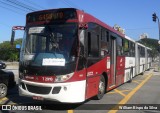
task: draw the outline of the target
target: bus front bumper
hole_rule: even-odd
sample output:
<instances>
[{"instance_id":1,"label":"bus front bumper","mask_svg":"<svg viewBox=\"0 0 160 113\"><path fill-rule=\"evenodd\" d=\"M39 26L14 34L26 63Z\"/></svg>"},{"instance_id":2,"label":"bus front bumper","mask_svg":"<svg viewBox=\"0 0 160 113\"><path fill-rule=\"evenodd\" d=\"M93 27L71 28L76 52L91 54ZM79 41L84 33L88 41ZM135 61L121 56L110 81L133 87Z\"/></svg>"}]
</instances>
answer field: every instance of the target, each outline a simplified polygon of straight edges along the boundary
<instances>
[{"instance_id":1,"label":"bus front bumper","mask_svg":"<svg viewBox=\"0 0 160 113\"><path fill-rule=\"evenodd\" d=\"M43 99L57 101L64 103L77 103L85 101L86 82L86 80L73 82L65 83L40 83L34 82L23 80L19 80L19 95L22 96L28 96L33 98L34 100L36 96L38 100L39 99Z\"/></svg>"}]
</instances>

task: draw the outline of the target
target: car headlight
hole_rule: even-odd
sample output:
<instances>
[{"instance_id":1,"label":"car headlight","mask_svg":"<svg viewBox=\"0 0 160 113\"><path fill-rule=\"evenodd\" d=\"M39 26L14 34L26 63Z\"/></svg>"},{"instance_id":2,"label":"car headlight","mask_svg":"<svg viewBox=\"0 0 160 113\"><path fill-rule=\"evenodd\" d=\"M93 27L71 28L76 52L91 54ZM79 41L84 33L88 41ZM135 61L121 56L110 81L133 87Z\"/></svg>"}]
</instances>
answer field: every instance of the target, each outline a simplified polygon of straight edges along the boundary
<instances>
[{"instance_id":1,"label":"car headlight","mask_svg":"<svg viewBox=\"0 0 160 113\"><path fill-rule=\"evenodd\" d=\"M71 73L69 74L56 76L55 81L56 82L63 82L68 80L72 77L74 73Z\"/></svg>"}]
</instances>

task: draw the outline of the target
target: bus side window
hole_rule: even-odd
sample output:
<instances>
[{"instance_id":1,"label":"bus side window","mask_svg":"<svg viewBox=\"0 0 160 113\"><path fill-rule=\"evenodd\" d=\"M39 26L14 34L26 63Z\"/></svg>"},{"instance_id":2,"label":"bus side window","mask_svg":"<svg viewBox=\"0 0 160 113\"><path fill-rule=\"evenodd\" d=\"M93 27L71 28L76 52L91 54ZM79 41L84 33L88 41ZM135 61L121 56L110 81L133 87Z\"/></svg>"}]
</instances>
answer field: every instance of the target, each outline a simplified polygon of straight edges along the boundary
<instances>
[{"instance_id":1,"label":"bus side window","mask_svg":"<svg viewBox=\"0 0 160 113\"><path fill-rule=\"evenodd\" d=\"M109 54L109 35L108 31L106 31L103 29L101 29L101 57L103 57Z\"/></svg>"},{"instance_id":2,"label":"bus side window","mask_svg":"<svg viewBox=\"0 0 160 113\"><path fill-rule=\"evenodd\" d=\"M116 38L117 42L117 55L119 56L123 55L123 47L122 43L123 45L122 38L120 37L118 37Z\"/></svg>"},{"instance_id":3,"label":"bus side window","mask_svg":"<svg viewBox=\"0 0 160 113\"><path fill-rule=\"evenodd\" d=\"M129 41L125 39L123 39L123 45L124 55L126 56L130 56L130 51L132 50L129 50Z\"/></svg>"},{"instance_id":4,"label":"bus side window","mask_svg":"<svg viewBox=\"0 0 160 113\"><path fill-rule=\"evenodd\" d=\"M99 35L95 34L97 33L92 32L88 32L88 56L91 57L99 57Z\"/></svg>"},{"instance_id":5,"label":"bus side window","mask_svg":"<svg viewBox=\"0 0 160 113\"><path fill-rule=\"evenodd\" d=\"M145 48L143 47L141 47L141 52L140 50L141 57L145 57Z\"/></svg>"},{"instance_id":6,"label":"bus side window","mask_svg":"<svg viewBox=\"0 0 160 113\"><path fill-rule=\"evenodd\" d=\"M129 51L130 51L130 55L131 57L135 57L135 44L132 42L130 42Z\"/></svg>"}]
</instances>

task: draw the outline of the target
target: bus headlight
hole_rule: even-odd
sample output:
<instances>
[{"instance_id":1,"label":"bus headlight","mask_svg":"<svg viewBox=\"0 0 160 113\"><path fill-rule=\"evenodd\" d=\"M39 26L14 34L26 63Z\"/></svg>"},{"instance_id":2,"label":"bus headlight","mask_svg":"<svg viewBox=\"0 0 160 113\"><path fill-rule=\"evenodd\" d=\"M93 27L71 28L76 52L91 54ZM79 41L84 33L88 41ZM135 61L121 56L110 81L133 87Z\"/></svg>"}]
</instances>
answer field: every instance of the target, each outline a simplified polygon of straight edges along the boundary
<instances>
[{"instance_id":1,"label":"bus headlight","mask_svg":"<svg viewBox=\"0 0 160 113\"><path fill-rule=\"evenodd\" d=\"M72 77L74 73L71 73L69 74L56 76L55 81L56 82L63 82L68 80Z\"/></svg>"},{"instance_id":2,"label":"bus headlight","mask_svg":"<svg viewBox=\"0 0 160 113\"><path fill-rule=\"evenodd\" d=\"M24 74L21 72L19 72L19 77L20 79L24 79Z\"/></svg>"}]
</instances>

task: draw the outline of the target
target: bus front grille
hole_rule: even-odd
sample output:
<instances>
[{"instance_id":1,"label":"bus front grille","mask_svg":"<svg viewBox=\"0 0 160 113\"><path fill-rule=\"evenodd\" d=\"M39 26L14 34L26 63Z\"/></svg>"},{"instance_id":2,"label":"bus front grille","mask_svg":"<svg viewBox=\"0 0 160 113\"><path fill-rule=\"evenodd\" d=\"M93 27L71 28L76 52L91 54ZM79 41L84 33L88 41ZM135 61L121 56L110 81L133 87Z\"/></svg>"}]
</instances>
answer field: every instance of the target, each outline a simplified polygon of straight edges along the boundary
<instances>
[{"instance_id":1,"label":"bus front grille","mask_svg":"<svg viewBox=\"0 0 160 113\"><path fill-rule=\"evenodd\" d=\"M35 86L27 84L26 84L28 91L32 93L41 94L49 94L51 90L52 87L45 87Z\"/></svg>"}]
</instances>

